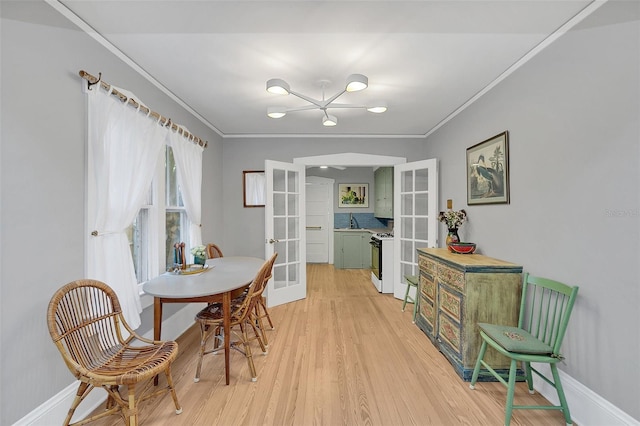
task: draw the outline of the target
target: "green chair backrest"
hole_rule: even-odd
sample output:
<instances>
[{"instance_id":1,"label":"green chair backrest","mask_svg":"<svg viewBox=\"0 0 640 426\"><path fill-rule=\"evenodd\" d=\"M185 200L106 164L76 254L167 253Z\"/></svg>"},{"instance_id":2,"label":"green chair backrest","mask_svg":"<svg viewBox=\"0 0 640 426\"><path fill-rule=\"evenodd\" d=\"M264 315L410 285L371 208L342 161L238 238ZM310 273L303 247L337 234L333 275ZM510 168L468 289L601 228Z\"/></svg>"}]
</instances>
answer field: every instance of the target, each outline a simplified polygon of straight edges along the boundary
<instances>
[{"instance_id":1,"label":"green chair backrest","mask_svg":"<svg viewBox=\"0 0 640 426\"><path fill-rule=\"evenodd\" d=\"M553 354L558 355L575 301L578 291L578 286L571 286L549 279L529 275L525 272L523 283L523 289L518 327L527 331L535 337L549 345L553 350Z\"/></svg>"}]
</instances>

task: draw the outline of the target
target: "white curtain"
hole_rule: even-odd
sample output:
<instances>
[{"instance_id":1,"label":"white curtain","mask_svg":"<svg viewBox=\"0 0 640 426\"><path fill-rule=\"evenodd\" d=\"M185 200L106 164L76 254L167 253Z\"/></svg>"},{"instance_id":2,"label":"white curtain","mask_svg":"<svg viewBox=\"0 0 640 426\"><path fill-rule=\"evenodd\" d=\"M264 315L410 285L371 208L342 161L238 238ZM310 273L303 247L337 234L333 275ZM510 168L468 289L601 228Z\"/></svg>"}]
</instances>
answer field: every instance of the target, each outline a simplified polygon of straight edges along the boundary
<instances>
[{"instance_id":1,"label":"white curtain","mask_svg":"<svg viewBox=\"0 0 640 426\"><path fill-rule=\"evenodd\" d=\"M203 147L193 142L177 132L169 130L167 138L168 144L172 149L177 171L178 185L179 185L187 215L191 224L189 232L190 241L192 247L202 245L201 220L202 168Z\"/></svg>"},{"instance_id":2,"label":"white curtain","mask_svg":"<svg viewBox=\"0 0 640 426\"><path fill-rule=\"evenodd\" d=\"M117 293L126 320L135 330L140 324L141 303L128 239L125 231L132 223L144 201L150 187L159 155L165 144L166 129L157 124L157 120L151 118L128 105L106 91L97 84L88 92L89 108L89 162L94 175L89 177L95 187L95 197L89 200L89 225L98 234L89 238L88 251L88 276L106 283ZM116 88L120 92L133 97L139 102L139 98L122 89Z\"/></svg>"}]
</instances>

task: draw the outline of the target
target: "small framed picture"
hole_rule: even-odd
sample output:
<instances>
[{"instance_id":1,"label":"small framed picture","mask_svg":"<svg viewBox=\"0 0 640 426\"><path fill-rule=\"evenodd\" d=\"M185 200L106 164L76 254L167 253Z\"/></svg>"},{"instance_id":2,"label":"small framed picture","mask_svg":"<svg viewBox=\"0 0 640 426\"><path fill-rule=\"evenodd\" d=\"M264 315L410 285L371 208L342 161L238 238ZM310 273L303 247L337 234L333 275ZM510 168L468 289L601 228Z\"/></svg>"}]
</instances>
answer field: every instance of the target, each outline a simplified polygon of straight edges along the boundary
<instances>
[{"instance_id":1,"label":"small framed picture","mask_svg":"<svg viewBox=\"0 0 640 426\"><path fill-rule=\"evenodd\" d=\"M357 183L355 184L339 184L339 200L338 207L343 208L365 208L369 207L369 192L368 183Z\"/></svg>"},{"instance_id":2,"label":"small framed picture","mask_svg":"<svg viewBox=\"0 0 640 426\"><path fill-rule=\"evenodd\" d=\"M508 132L506 131L466 149L467 181L467 205L490 204L508 204L510 200L509 175Z\"/></svg>"}]
</instances>

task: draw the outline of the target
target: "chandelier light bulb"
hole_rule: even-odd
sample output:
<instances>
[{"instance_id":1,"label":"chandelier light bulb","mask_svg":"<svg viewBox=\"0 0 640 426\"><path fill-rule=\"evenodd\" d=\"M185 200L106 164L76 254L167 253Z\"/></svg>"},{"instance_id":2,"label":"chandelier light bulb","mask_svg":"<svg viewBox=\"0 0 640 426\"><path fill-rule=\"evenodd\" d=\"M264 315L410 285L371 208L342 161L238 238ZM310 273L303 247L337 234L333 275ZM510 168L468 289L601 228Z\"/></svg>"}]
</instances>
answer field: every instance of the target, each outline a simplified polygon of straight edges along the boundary
<instances>
[{"instance_id":1,"label":"chandelier light bulb","mask_svg":"<svg viewBox=\"0 0 640 426\"><path fill-rule=\"evenodd\" d=\"M337 124L337 119L335 116L331 115L325 115L322 120L322 124L325 126L329 127L336 126Z\"/></svg>"},{"instance_id":2,"label":"chandelier light bulb","mask_svg":"<svg viewBox=\"0 0 640 426\"><path fill-rule=\"evenodd\" d=\"M290 92L290 87L288 83L281 79L271 79L267 81L266 90L271 93L277 94L288 95Z\"/></svg>"},{"instance_id":3,"label":"chandelier light bulb","mask_svg":"<svg viewBox=\"0 0 640 426\"><path fill-rule=\"evenodd\" d=\"M268 109L267 113L268 117L276 119L284 117L286 114L286 108L282 107L268 107Z\"/></svg>"},{"instance_id":4,"label":"chandelier light bulb","mask_svg":"<svg viewBox=\"0 0 640 426\"><path fill-rule=\"evenodd\" d=\"M361 74L351 74L347 79L346 92L353 92L363 90L368 87L368 78Z\"/></svg>"},{"instance_id":5,"label":"chandelier light bulb","mask_svg":"<svg viewBox=\"0 0 640 426\"><path fill-rule=\"evenodd\" d=\"M387 111L387 106L385 102L381 102L379 101L374 103L373 104L373 105L367 107L367 111L374 113L383 113Z\"/></svg>"}]
</instances>

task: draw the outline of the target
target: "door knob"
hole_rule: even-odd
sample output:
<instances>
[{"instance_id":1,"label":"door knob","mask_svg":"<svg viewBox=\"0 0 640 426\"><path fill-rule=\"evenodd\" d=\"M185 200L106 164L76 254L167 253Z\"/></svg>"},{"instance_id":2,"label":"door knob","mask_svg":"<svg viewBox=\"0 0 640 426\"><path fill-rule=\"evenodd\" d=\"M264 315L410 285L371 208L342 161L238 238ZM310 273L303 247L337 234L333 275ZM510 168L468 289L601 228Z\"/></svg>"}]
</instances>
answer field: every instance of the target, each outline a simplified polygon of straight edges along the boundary
<instances>
[{"instance_id":1,"label":"door knob","mask_svg":"<svg viewBox=\"0 0 640 426\"><path fill-rule=\"evenodd\" d=\"M273 243L279 242L279 240L271 238L272 239L270 239L267 241L271 244L275 244Z\"/></svg>"}]
</instances>

